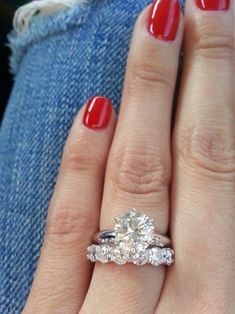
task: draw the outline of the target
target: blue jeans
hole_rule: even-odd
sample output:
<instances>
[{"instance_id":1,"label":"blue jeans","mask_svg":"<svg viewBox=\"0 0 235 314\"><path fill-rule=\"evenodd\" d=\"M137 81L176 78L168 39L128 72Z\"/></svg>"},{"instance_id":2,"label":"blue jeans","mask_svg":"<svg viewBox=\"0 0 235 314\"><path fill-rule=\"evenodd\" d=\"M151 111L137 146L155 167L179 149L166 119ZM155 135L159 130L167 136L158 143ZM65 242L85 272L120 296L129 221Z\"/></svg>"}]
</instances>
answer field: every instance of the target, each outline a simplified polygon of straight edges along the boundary
<instances>
[{"instance_id":1,"label":"blue jeans","mask_svg":"<svg viewBox=\"0 0 235 314\"><path fill-rule=\"evenodd\" d=\"M47 210L56 180L62 151L65 141L74 118L79 109L90 96L100 94L111 98L117 111L119 107L128 48L134 23L139 13L151 0L94 0L84 8L77 6L72 9L60 12L50 16L37 18L27 30L19 35L12 33L10 39L12 51L11 66L15 74L15 82L0 132L0 197L1 201L0 212L0 314L6 314L20 313L24 307L32 282L43 239Z\"/></svg>"}]
</instances>

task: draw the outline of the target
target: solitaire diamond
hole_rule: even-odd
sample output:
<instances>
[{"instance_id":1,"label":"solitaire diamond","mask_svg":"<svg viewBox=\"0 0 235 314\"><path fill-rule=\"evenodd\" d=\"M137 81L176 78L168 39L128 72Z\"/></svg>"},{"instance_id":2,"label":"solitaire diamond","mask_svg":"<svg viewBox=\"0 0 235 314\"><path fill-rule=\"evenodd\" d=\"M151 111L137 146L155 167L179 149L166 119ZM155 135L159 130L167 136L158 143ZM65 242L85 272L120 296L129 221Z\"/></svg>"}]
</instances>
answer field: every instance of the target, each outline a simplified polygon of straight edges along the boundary
<instances>
[{"instance_id":1,"label":"solitaire diamond","mask_svg":"<svg viewBox=\"0 0 235 314\"><path fill-rule=\"evenodd\" d=\"M152 220L146 215L137 211L137 210L133 209L117 218L114 230L115 232L115 240L118 242L122 241L125 242L131 242L136 244L145 242L150 243L153 237L154 233L154 224Z\"/></svg>"}]
</instances>

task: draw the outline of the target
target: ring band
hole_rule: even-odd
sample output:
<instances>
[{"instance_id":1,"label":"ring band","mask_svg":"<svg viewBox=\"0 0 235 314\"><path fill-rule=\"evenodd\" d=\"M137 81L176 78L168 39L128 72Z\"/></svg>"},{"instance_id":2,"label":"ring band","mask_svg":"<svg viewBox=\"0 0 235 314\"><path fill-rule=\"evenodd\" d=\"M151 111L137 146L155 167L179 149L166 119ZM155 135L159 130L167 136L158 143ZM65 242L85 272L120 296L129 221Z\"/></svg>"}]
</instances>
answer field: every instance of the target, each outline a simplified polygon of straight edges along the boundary
<instances>
[{"instance_id":1,"label":"ring band","mask_svg":"<svg viewBox=\"0 0 235 314\"><path fill-rule=\"evenodd\" d=\"M111 230L104 230L96 233L93 238L93 242L96 244L109 243L115 242L115 231L110 229ZM162 234L156 234L156 232L153 236L153 237L152 241L150 245L156 246L162 248L171 246L171 240L166 236L160 235Z\"/></svg>"},{"instance_id":2,"label":"ring band","mask_svg":"<svg viewBox=\"0 0 235 314\"><path fill-rule=\"evenodd\" d=\"M90 261L94 262L98 261L102 263L114 262L114 263L119 265L123 265L127 263L132 263L136 265L141 266L146 264L150 264L154 266L166 265L169 266L174 263L174 252L171 248L166 248L152 247L142 251L130 250L125 250L120 247L114 245L106 244L96 245L94 244L88 247L88 252L87 257Z\"/></svg>"},{"instance_id":3,"label":"ring band","mask_svg":"<svg viewBox=\"0 0 235 314\"><path fill-rule=\"evenodd\" d=\"M95 234L93 238L93 244L88 247L87 252L87 258L92 262L99 262L104 263L113 262L119 265L122 265L126 263L132 263L141 266L146 264L150 264L154 266L165 265L170 265L174 263L174 250L170 248L171 240L167 237L159 234L154 231L154 221L145 214L133 209L123 214L120 217L115 219L115 224L114 229L100 231Z\"/></svg>"}]
</instances>

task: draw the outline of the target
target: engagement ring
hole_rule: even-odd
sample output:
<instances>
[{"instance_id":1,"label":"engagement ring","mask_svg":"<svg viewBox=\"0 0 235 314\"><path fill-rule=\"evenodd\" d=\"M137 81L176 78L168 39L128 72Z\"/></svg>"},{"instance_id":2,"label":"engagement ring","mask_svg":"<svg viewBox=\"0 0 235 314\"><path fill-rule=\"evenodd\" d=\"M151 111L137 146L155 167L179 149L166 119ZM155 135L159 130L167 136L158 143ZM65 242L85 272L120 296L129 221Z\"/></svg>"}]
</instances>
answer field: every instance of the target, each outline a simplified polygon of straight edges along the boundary
<instances>
[{"instance_id":1,"label":"engagement ring","mask_svg":"<svg viewBox=\"0 0 235 314\"><path fill-rule=\"evenodd\" d=\"M115 226L113 230L106 230L96 233L94 237L94 244L88 247L88 251L87 258L94 263L98 261L102 263L113 262L119 265L122 265L126 263L133 263L137 265L151 264L155 266L164 265L170 265L174 263L174 252L170 247L170 239L164 236L154 232L154 221L146 215L134 209L125 213L115 219Z\"/></svg>"}]
</instances>

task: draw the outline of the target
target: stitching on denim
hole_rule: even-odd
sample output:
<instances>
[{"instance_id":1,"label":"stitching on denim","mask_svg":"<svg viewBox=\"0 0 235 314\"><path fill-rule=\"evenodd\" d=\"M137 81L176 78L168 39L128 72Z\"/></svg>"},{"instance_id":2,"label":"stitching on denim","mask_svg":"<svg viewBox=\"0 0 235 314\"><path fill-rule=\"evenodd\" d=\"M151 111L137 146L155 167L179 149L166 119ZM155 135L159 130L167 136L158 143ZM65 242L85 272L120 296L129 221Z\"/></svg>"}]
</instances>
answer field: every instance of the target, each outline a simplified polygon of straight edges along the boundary
<instances>
[{"instance_id":1,"label":"stitching on denim","mask_svg":"<svg viewBox=\"0 0 235 314\"><path fill-rule=\"evenodd\" d=\"M34 17L40 15L48 15L67 9L69 9L78 4L82 5L86 4L90 1L88 0L35 0L31 2L20 7L15 13L15 15L13 21L13 26L16 32L19 33L25 31L30 25Z\"/></svg>"}]
</instances>

